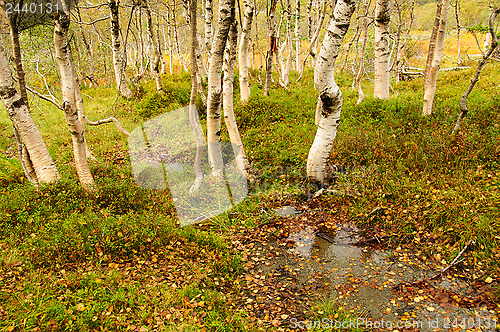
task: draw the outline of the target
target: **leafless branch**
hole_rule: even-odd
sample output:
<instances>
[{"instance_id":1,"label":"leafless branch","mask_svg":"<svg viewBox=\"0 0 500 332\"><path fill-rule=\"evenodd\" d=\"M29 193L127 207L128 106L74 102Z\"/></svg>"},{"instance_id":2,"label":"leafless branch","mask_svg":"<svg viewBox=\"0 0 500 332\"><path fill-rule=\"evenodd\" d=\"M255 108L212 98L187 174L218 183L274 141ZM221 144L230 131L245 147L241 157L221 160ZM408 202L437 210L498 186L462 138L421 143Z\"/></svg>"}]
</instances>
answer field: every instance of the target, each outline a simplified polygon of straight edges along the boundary
<instances>
[{"instance_id":1,"label":"leafless branch","mask_svg":"<svg viewBox=\"0 0 500 332\"><path fill-rule=\"evenodd\" d=\"M472 240L469 240L467 244L465 246L459 253L451 263L440 272L429 279L431 280L435 279L441 276L450 268L459 263L463 261L463 259L459 261L458 260L468 248L470 245L476 243Z\"/></svg>"},{"instance_id":2,"label":"leafless branch","mask_svg":"<svg viewBox=\"0 0 500 332\"><path fill-rule=\"evenodd\" d=\"M80 24L89 25L93 25L98 22L109 19L109 17L103 17L101 18L100 18L90 22L77 21L76 23Z\"/></svg>"},{"instance_id":3,"label":"leafless branch","mask_svg":"<svg viewBox=\"0 0 500 332\"><path fill-rule=\"evenodd\" d=\"M96 126L104 124L113 122L116 126L120 132L124 133L125 135L130 136L130 133L124 129L120 123L116 118L112 116L108 118L95 121L93 121L89 120L85 115L84 118L85 122L91 126Z\"/></svg>"},{"instance_id":4,"label":"leafless branch","mask_svg":"<svg viewBox=\"0 0 500 332\"><path fill-rule=\"evenodd\" d=\"M51 98L54 96L48 95L44 95L38 92L33 88L29 86L26 85L26 89L32 93L39 98L49 102L56 106L57 108L62 110L63 109L61 105L59 104L55 98Z\"/></svg>"}]
</instances>

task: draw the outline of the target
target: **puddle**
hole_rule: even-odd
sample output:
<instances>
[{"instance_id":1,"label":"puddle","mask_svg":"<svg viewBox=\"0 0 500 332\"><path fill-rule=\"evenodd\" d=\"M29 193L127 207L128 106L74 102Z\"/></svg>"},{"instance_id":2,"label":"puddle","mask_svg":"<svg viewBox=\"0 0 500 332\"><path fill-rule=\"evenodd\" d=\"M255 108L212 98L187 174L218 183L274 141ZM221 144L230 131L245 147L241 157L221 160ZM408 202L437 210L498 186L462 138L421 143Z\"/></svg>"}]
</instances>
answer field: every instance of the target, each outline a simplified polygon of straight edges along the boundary
<instances>
[{"instance_id":1,"label":"puddle","mask_svg":"<svg viewBox=\"0 0 500 332\"><path fill-rule=\"evenodd\" d=\"M299 214L297 210L294 207L290 206L287 206L276 209L274 212L280 217L294 217Z\"/></svg>"},{"instance_id":2,"label":"puddle","mask_svg":"<svg viewBox=\"0 0 500 332\"><path fill-rule=\"evenodd\" d=\"M418 328L414 331L466 331L458 326L453 326L449 322L466 320L477 324L466 327L470 331L495 331L493 324L497 319L495 313L484 307L468 308L458 307L450 301L444 301L439 298L439 289L461 294L471 286L465 282L454 278L449 279L444 277L431 287L432 292L427 289L417 289L414 294L404 296L395 292L398 285L419 281L429 277L437 272L417 260L411 252L379 250L359 247L354 245L360 239L356 236L359 231L354 225L338 225L335 233L330 235L318 232L315 227L300 225L291 231L286 241L289 247L287 251L289 255L288 262L292 271L303 284L318 283L322 276L329 280L329 290L326 296L349 311L361 312L375 321L383 320L393 322L395 327L398 322L411 322ZM295 216L297 212L294 208L289 206L276 210L276 214L283 217ZM491 328L479 323L488 321L492 322Z\"/></svg>"}]
</instances>

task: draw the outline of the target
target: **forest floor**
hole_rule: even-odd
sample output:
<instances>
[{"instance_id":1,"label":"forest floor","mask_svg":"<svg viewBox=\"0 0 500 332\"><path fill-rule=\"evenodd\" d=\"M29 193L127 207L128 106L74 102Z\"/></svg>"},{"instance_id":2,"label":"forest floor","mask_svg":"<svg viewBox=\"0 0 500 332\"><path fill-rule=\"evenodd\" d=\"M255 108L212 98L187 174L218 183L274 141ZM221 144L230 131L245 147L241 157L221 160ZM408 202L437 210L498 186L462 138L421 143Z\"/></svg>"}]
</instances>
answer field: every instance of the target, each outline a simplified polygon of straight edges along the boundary
<instances>
[{"instance_id":1,"label":"forest floor","mask_svg":"<svg viewBox=\"0 0 500 332\"><path fill-rule=\"evenodd\" d=\"M300 83L292 75L289 91L274 86L270 97L263 97L256 72L252 72L252 98L246 103L236 103L235 111L245 148L260 181L250 187L248 197L232 210L190 227L178 228L175 208L168 190L147 190L135 185L127 151L127 138L111 126L87 127L88 143L98 161L90 165L100 191L85 194L76 181L69 136L61 112L42 101L33 101L32 113L64 178L59 184L36 189L24 180L12 138L11 126L5 112L0 118L0 180L0 330L246 331L294 329L307 320L331 319L334 323L365 319L416 322L446 324L484 329L498 311L500 240L500 100L497 83L500 79L499 63L489 63L468 102L471 110L457 136L449 136L458 113L458 100L470 81L474 69L440 73L434 116L421 118L421 80L396 83L391 101L367 99L356 107L357 93L351 89L352 77L339 72L336 79L344 94L342 121L331 156L330 166L337 165L336 181L331 191L309 201L307 197L304 164L315 133L314 114L317 97L309 70ZM163 77L167 93L158 96L151 81L142 85L133 101L117 100L114 88L90 88L83 90L87 116L93 120L113 115L130 131L142 122L185 105L189 98L189 74ZM367 95L371 94L370 81L362 82ZM197 101L203 123L204 107ZM431 278L450 265L442 276ZM228 133L223 130L223 140L228 141ZM346 330L356 330L351 324Z\"/></svg>"}]
</instances>

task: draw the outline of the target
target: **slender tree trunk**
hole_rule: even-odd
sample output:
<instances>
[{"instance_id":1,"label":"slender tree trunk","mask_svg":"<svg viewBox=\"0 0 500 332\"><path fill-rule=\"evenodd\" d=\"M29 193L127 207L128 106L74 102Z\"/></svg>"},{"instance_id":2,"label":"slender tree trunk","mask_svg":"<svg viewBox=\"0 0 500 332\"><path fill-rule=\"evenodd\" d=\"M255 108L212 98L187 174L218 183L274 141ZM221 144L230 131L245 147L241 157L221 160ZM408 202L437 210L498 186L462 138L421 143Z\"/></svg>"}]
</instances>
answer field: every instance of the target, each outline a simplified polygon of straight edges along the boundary
<instances>
[{"instance_id":1,"label":"slender tree trunk","mask_svg":"<svg viewBox=\"0 0 500 332\"><path fill-rule=\"evenodd\" d=\"M159 45L156 41L154 33L154 27L152 22L152 18L149 6L149 3L145 2L145 7L147 22L147 26L150 43L151 47L150 48L150 56L152 59L150 60L151 70L155 81L157 92L163 93L163 88L161 80L160 69L160 56Z\"/></svg>"},{"instance_id":2,"label":"slender tree trunk","mask_svg":"<svg viewBox=\"0 0 500 332\"><path fill-rule=\"evenodd\" d=\"M306 51L303 61L299 77L297 79L298 82L302 77L305 70L306 63L309 56L310 55L314 57L316 56L315 51L313 51L313 47L314 47L318 39L322 25L323 22L326 14L326 0L323 0L323 4L321 12L319 18L319 20L313 35L310 40L310 43L308 48Z\"/></svg>"},{"instance_id":3,"label":"slender tree trunk","mask_svg":"<svg viewBox=\"0 0 500 332\"><path fill-rule=\"evenodd\" d=\"M173 73L173 48L171 35L172 35L171 13L171 9L167 2L166 18L167 22L168 32L167 36L169 55L169 71L172 76Z\"/></svg>"},{"instance_id":4,"label":"slender tree trunk","mask_svg":"<svg viewBox=\"0 0 500 332\"><path fill-rule=\"evenodd\" d=\"M118 91L121 96L125 98L130 99L133 95L132 91L129 88L126 83L126 78L122 55L120 38L119 15L119 1L112 0L108 0L108 4L110 9L111 33L111 37L113 60L113 64L115 73L115 77Z\"/></svg>"},{"instance_id":5,"label":"slender tree trunk","mask_svg":"<svg viewBox=\"0 0 500 332\"><path fill-rule=\"evenodd\" d=\"M361 78L364 71L365 57L365 53L367 37L368 27L368 5L367 0L364 0L363 4L363 8L362 13L363 11L364 16L362 24L361 39L360 65L358 72L355 78L355 84L357 88L358 93L358 97L357 104L360 104L364 99L364 93L362 89L361 82Z\"/></svg>"},{"instance_id":6,"label":"slender tree trunk","mask_svg":"<svg viewBox=\"0 0 500 332\"><path fill-rule=\"evenodd\" d=\"M293 51L292 42L292 38L291 15L291 7L290 0L287 0L286 5L287 5L286 20L286 39L285 43L287 51L288 51L286 61L283 68L282 73L282 81L285 87L289 84L289 73L291 68Z\"/></svg>"},{"instance_id":7,"label":"slender tree trunk","mask_svg":"<svg viewBox=\"0 0 500 332\"><path fill-rule=\"evenodd\" d=\"M55 53L61 76L61 86L63 101L63 108L68 126L72 136L75 165L79 179L83 186L87 190L92 190L96 187L87 162L85 132L84 128L79 118L76 102L75 88L77 88L72 59L68 38L68 34L70 22L67 0L63 4L64 10L56 15L54 32L54 41Z\"/></svg>"},{"instance_id":8,"label":"slender tree trunk","mask_svg":"<svg viewBox=\"0 0 500 332\"><path fill-rule=\"evenodd\" d=\"M314 74L314 79L315 87L318 91L321 99L321 117L315 139L309 153L307 164L307 175L310 180L324 185L327 181L326 166L338 128L342 106L342 93L335 81L334 76L334 65L343 39L348 30L351 17L355 9L356 1L350 0L338 0L335 7L333 16L329 24L319 55Z\"/></svg>"},{"instance_id":9,"label":"slender tree trunk","mask_svg":"<svg viewBox=\"0 0 500 332\"><path fill-rule=\"evenodd\" d=\"M439 0L437 10L436 17L431 38L424 80L424 93L423 110L422 115L425 116L432 114L433 103L436 90L437 77L443 54L446 24L448 13L448 9L450 4L450 0Z\"/></svg>"},{"instance_id":10,"label":"slender tree trunk","mask_svg":"<svg viewBox=\"0 0 500 332\"><path fill-rule=\"evenodd\" d=\"M376 0L375 19L375 68L374 91L374 97L381 99L389 99L389 58L390 54L389 47L389 38L388 25L390 21L390 15L389 0Z\"/></svg>"},{"instance_id":11,"label":"slender tree trunk","mask_svg":"<svg viewBox=\"0 0 500 332\"><path fill-rule=\"evenodd\" d=\"M300 0L296 0L295 21L294 33L295 35L295 47L296 57L295 55L296 61L295 63L296 65L295 69L298 73L300 70L300 58L301 50L300 29Z\"/></svg>"},{"instance_id":12,"label":"slender tree trunk","mask_svg":"<svg viewBox=\"0 0 500 332\"><path fill-rule=\"evenodd\" d=\"M207 50L207 62L210 63L211 50L213 39L213 29L212 25L213 17L213 1L211 0L205 0L205 46Z\"/></svg>"},{"instance_id":13,"label":"slender tree trunk","mask_svg":"<svg viewBox=\"0 0 500 332\"><path fill-rule=\"evenodd\" d=\"M21 142L26 147L25 151L29 154L29 159L32 164L36 177L33 179L40 183L46 183L55 182L61 178L54 163L46 147L42 137L30 115L27 105L23 97L17 91L13 81L4 47L0 43L0 96L13 124L16 134L18 134Z\"/></svg>"},{"instance_id":14,"label":"slender tree trunk","mask_svg":"<svg viewBox=\"0 0 500 332\"><path fill-rule=\"evenodd\" d=\"M264 95L269 97L269 92L271 87L272 77L272 70L273 56L277 51L276 33L275 12L276 7L277 3L277 0L271 0L271 3L268 14L269 41L269 49L266 55L266 76L264 88Z\"/></svg>"},{"instance_id":15,"label":"slender tree trunk","mask_svg":"<svg viewBox=\"0 0 500 332\"><path fill-rule=\"evenodd\" d=\"M459 129L464 118L467 114L469 110L467 104L467 100L469 95L472 91L475 85L478 81L482 70L485 65L487 60L494 52L498 45L498 39L494 29L494 22L496 18L500 13L500 8L493 8L490 15L489 24L489 32L492 37L492 41L489 49L483 56L481 60L478 65L477 69L473 78L470 84L464 94L460 100L460 107L461 113L457 121L453 130L452 134L455 134Z\"/></svg>"},{"instance_id":16,"label":"slender tree trunk","mask_svg":"<svg viewBox=\"0 0 500 332\"><path fill-rule=\"evenodd\" d=\"M15 71L17 90L20 94L29 112L29 104L25 81L25 75L22 63L21 47L20 47L18 23L18 14L15 10L10 13L6 13L4 3L2 0L1 6L7 17L7 21L10 29L11 44L13 53L13 58L15 67ZM23 170L28 178L36 183L36 173L33 167L33 164L31 160L25 144L20 144L20 160ZM14 126L14 132L19 136L16 128Z\"/></svg>"},{"instance_id":17,"label":"slender tree trunk","mask_svg":"<svg viewBox=\"0 0 500 332\"><path fill-rule=\"evenodd\" d=\"M191 69L191 91L189 107L189 119L191 127L195 134L196 144L196 153L193 167L194 169L195 179L194 183L190 189L190 193L197 191L201 184L203 177L203 173L201 167L201 160L204 143L204 139L202 130L195 104L198 90L197 59L196 51L198 47L197 32L197 15L196 11L197 5L197 0L190 0L189 7L190 19L189 19L191 34L191 60L192 64Z\"/></svg>"},{"instance_id":18,"label":"slender tree trunk","mask_svg":"<svg viewBox=\"0 0 500 332\"><path fill-rule=\"evenodd\" d=\"M176 21L176 16L175 11L176 7L175 5L175 1L173 1L172 17L173 33L175 42L175 46L178 56L183 68L183 70L187 72L187 67L183 57L181 49L179 44L178 31Z\"/></svg>"},{"instance_id":19,"label":"slender tree trunk","mask_svg":"<svg viewBox=\"0 0 500 332\"><path fill-rule=\"evenodd\" d=\"M233 107L233 92L234 70L236 59L237 37L238 39L237 24L235 20L231 25L231 27L228 38L228 43L226 47L226 53L224 59L224 64L223 69L224 73L223 82L223 101L224 119L229 135L238 168L242 174L244 174L247 179L253 180L253 172L245 152L244 148L238 129Z\"/></svg>"},{"instance_id":20,"label":"slender tree trunk","mask_svg":"<svg viewBox=\"0 0 500 332\"><path fill-rule=\"evenodd\" d=\"M461 49L461 34L460 15L460 2L459 0L455 0L455 7L454 5L455 11L455 16L457 31L457 58L458 66L462 66Z\"/></svg>"},{"instance_id":21,"label":"slender tree trunk","mask_svg":"<svg viewBox=\"0 0 500 332\"><path fill-rule=\"evenodd\" d=\"M221 146L220 108L222 90L221 77L224 51L229 33L230 28L235 16L235 0L223 0L219 5L219 20L216 34L212 44L209 68L208 77L207 117L208 156L211 164L214 176L219 177L223 177L223 164Z\"/></svg>"},{"instance_id":22,"label":"slender tree trunk","mask_svg":"<svg viewBox=\"0 0 500 332\"><path fill-rule=\"evenodd\" d=\"M244 6L245 6L243 19L242 26L242 31L241 38L239 46L239 73L240 91L240 95L241 101L246 101L250 98L249 77L248 65L249 61L249 47L250 35L254 9L253 5L252 0L244 0Z\"/></svg>"}]
</instances>

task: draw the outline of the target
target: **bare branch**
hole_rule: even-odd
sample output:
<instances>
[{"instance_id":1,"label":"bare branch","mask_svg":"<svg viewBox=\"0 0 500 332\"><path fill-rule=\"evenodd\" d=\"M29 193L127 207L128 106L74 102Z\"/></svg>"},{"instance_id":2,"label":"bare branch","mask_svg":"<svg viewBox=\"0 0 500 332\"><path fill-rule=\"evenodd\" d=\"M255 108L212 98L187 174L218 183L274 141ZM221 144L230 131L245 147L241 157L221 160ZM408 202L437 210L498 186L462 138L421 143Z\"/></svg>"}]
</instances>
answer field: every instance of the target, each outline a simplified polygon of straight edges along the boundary
<instances>
[{"instance_id":1,"label":"bare branch","mask_svg":"<svg viewBox=\"0 0 500 332\"><path fill-rule=\"evenodd\" d=\"M77 24L92 25L98 22L109 19L109 17L103 17L98 19L97 19L93 21L89 22L78 21L76 22Z\"/></svg>"},{"instance_id":2,"label":"bare branch","mask_svg":"<svg viewBox=\"0 0 500 332\"><path fill-rule=\"evenodd\" d=\"M57 108L62 110L63 109L61 105L58 103L56 99L52 98L52 96L50 96L44 95L38 92L33 88L27 85L26 84L26 89L32 93L39 98L49 102L56 106Z\"/></svg>"},{"instance_id":3,"label":"bare branch","mask_svg":"<svg viewBox=\"0 0 500 332\"><path fill-rule=\"evenodd\" d=\"M85 115L84 118L85 122L91 126L96 126L104 124L113 122L116 126L120 132L124 133L125 135L130 136L130 133L124 129L120 123L116 118L112 116L108 118L95 121L93 121L89 120Z\"/></svg>"}]
</instances>

